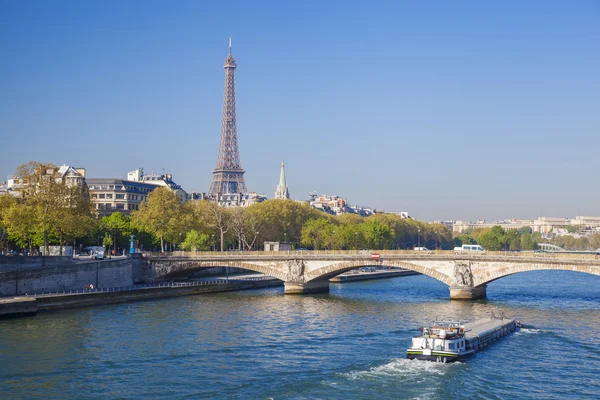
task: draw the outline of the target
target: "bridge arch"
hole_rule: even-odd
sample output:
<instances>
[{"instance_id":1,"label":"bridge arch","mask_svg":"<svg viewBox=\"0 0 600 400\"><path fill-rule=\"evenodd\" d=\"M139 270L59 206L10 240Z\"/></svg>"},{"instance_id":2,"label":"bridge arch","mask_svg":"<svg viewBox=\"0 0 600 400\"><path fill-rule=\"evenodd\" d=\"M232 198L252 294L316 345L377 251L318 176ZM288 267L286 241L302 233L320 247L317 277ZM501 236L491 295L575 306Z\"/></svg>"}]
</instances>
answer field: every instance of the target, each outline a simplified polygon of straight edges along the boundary
<instances>
[{"instance_id":1,"label":"bridge arch","mask_svg":"<svg viewBox=\"0 0 600 400\"><path fill-rule=\"evenodd\" d=\"M189 272L205 269L227 267L238 268L256 272L276 278L283 281L286 281L286 274L274 266L257 264L249 262L233 261L209 261L187 260L171 260L167 263L154 262L154 271L156 278L163 278L180 273Z\"/></svg>"},{"instance_id":2,"label":"bridge arch","mask_svg":"<svg viewBox=\"0 0 600 400\"><path fill-rule=\"evenodd\" d=\"M306 281L310 282L327 280L342 273L361 267L368 266L383 266L396 267L417 272L435 279L444 283L450 287L453 283L453 279L451 277L431 268L399 260L386 260L382 262L377 262L361 260L357 260L355 261L351 261L337 262L306 273Z\"/></svg>"},{"instance_id":3,"label":"bridge arch","mask_svg":"<svg viewBox=\"0 0 600 400\"><path fill-rule=\"evenodd\" d=\"M570 271L590 274L600 276L600 266L587 265L583 264L564 264L558 263L554 264L536 263L528 263L526 264L514 264L506 267L489 270L483 275L476 274L474 277L473 284L476 287L480 287L507 276L523 272L550 270Z\"/></svg>"}]
</instances>

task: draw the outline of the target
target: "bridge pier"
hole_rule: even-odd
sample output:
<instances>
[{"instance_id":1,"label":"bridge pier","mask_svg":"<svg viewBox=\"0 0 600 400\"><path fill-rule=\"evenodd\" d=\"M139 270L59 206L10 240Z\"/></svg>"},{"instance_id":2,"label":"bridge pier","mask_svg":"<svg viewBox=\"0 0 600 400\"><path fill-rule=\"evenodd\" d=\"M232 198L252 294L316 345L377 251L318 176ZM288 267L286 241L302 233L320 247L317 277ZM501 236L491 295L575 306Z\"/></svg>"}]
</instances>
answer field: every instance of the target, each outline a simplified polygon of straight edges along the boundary
<instances>
[{"instance_id":1,"label":"bridge pier","mask_svg":"<svg viewBox=\"0 0 600 400\"><path fill-rule=\"evenodd\" d=\"M471 300L482 299L486 297L486 291L487 285L484 284L476 287L454 286L450 286L450 299L455 300Z\"/></svg>"},{"instance_id":2,"label":"bridge pier","mask_svg":"<svg viewBox=\"0 0 600 400\"><path fill-rule=\"evenodd\" d=\"M284 294L310 294L325 293L329 293L329 280L323 281L301 282L284 282Z\"/></svg>"}]
</instances>

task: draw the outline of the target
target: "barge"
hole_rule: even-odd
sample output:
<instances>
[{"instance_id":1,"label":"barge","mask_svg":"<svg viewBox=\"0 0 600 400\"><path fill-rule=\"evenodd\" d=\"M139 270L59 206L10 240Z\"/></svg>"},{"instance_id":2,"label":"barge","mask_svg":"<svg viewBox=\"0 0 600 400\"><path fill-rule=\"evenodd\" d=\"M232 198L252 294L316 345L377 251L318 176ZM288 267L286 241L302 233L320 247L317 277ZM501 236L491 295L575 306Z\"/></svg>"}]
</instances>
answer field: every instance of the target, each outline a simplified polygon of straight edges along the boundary
<instances>
[{"instance_id":1,"label":"barge","mask_svg":"<svg viewBox=\"0 0 600 400\"><path fill-rule=\"evenodd\" d=\"M520 324L516 319L496 318L493 314L492 317L477 320L472 322L458 321L437 321L431 327L423 328L421 336L413 337L411 347L407 349L407 359L414 359L434 361L445 363L459 361L486 347L491 343L518 329Z\"/></svg>"}]
</instances>

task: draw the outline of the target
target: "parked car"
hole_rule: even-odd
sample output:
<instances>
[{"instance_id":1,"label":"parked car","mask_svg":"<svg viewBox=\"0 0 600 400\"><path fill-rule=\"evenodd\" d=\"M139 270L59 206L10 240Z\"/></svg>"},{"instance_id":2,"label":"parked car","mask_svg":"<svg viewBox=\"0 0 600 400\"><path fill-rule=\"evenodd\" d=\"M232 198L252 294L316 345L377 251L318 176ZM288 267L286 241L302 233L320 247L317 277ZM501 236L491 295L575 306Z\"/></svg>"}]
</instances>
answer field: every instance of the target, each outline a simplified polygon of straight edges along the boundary
<instances>
[{"instance_id":1,"label":"parked car","mask_svg":"<svg viewBox=\"0 0 600 400\"><path fill-rule=\"evenodd\" d=\"M94 253L94 259L98 260L100 259L104 259L104 251L98 251Z\"/></svg>"}]
</instances>

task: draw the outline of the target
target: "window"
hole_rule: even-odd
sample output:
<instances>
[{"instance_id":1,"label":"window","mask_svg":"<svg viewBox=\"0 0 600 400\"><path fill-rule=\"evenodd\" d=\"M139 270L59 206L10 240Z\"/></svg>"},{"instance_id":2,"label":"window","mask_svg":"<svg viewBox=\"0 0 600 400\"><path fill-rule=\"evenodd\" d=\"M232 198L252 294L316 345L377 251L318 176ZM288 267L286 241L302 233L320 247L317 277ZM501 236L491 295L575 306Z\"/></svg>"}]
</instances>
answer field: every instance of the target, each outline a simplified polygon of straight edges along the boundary
<instances>
[{"instance_id":1,"label":"window","mask_svg":"<svg viewBox=\"0 0 600 400\"><path fill-rule=\"evenodd\" d=\"M120 210L124 210L124 204L120 203L119 202L116 206L116 208Z\"/></svg>"},{"instance_id":2,"label":"window","mask_svg":"<svg viewBox=\"0 0 600 400\"><path fill-rule=\"evenodd\" d=\"M110 185L109 188L110 190L114 190L114 185Z\"/></svg>"},{"instance_id":3,"label":"window","mask_svg":"<svg viewBox=\"0 0 600 400\"><path fill-rule=\"evenodd\" d=\"M126 195L122 194L116 194L115 197L117 199L124 199L124 196Z\"/></svg>"},{"instance_id":4,"label":"window","mask_svg":"<svg viewBox=\"0 0 600 400\"><path fill-rule=\"evenodd\" d=\"M453 343L449 343L448 348L451 349L455 349L455 344Z\"/></svg>"},{"instance_id":5,"label":"window","mask_svg":"<svg viewBox=\"0 0 600 400\"><path fill-rule=\"evenodd\" d=\"M93 199L97 198L97 194L95 192L93 195L92 193L92 198L95 198Z\"/></svg>"},{"instance_id":6,"label":"window","mask_svg":"<svg viewBox=\"0 0 600 400\"><path fill-rule=\"evenodd\" d=\"M99 210L104 210L104 203L100 203L98 204L97 205Z\"/></svg>"},{"instance_id":7,"label":"window","mask_svg":"<svg viewBox=\"0 0 600 400\"><path fill-rule=\"evenodd\" d=\"M116 187L115 185L115 190L123 190L123 186L119 185L117 185Z\"/></svg>"},{"instance_id":8,"label":"window","mask_svg":"<svg viewBox=\"0 0 600 400\"><path fill-rule=\"evenodd\" d=\"M105 194L103 193L102 193L98 195L98 198L102 199L106 198Z\"/></svg>"},{"instance_id":9,"label":"window","mask_svg":"<svg viewBox=\"0 0 600 400\"><path fill-rule=\"evenodd\" d=\"M112 199L113 197L113 195L111 194L106 194L106 198L108 199Z\"/></svg>"}]
</instances>

